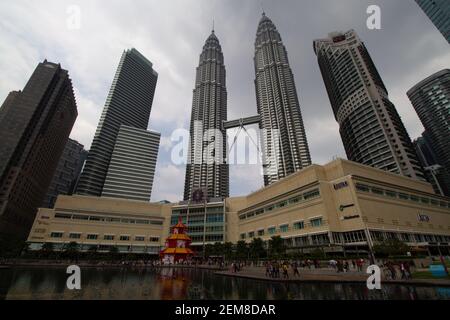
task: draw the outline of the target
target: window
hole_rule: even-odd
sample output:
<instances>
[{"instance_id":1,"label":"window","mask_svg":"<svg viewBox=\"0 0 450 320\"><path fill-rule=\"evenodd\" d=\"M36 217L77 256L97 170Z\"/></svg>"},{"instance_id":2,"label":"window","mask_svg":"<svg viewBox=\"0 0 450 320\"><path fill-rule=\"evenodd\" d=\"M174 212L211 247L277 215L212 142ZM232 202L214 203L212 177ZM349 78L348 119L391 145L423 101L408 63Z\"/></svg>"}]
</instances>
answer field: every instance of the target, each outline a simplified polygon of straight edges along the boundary
<instances>
[{"instance_id":1,"label":"window","mask_svg":"<svg viewBox=\"0 0 450 320\"><path fill-rule=\"evenodd\" d=\"M304 199L306 200L314 198L319 196L320 194L319 189L315 189L305 193L304 195Z\"/></svg>"},{"instance_id":2,"label":"window","mask_svg":"<svg viewBox=\"0 0 450 320\"><path fill-rule=\"evenodd\" d=\"M295 230L304 229L304 221L297 221L299 222L295 222L293 225Z\"/></svg>"},{"instance_id":3,"label":"window","mask_svg":"<svg viewBox=\"0 0 450 320\"><path fill-rule=\"evenodd\" d=\"M136 220L136 223L139 224L149 224L149 220Z\"/></svg>"},{"instance_id":4,"label":"window","mask_svg":"<svg viewBox=\"0 0 450 320\"><path fill-rule=\"evenodd\" d=\"M55 213L55 218L66 219L71 219L72 215L71 214Z\"/></svg>"},{"instance_id":5,"label":"window","mask_svg":"<svg viewBox=\"0 0 450 320\"><path fill-rule=\"evenodd\" d=\"M98 235L96 234L88 234L87 237L88 240L96 240L98 239Z\"/></svg>"},{"instance_id":6,"label":"window","mask_svg":"<svg viewBox=\"0 0 450 320\"><path fill-rule=\"evenodd\" d=\"M89 220L89 216L85 215L75 215L74 214L73 219L80 220Z\"/></svg>"},{"instance_id":7,"label":"window","mask_svg":"<svg viewBox=\"0 0 450 320\"><path fill-rule=\"evenodd\" d=\"M399 198L403 200L409 200L409 196L408 194L400 193L399 194Z\"/></svg>"},{"instance_id":8,"label":"window","mask_svg":"<svg viewBox=\"0 0 450 320\"><path fill-rule=\"evenodd\" d=\"M369 192L369 188L368 186L363 184L357 183L356 186L357 191L368 192Z\"/></svg>"},{"instance_id":9,"label":"window","mask_svg":"<svg viewBox=\"0 0 450 320\"><path fill-rule=\"evenodd\" d=\"M283 201L279 203L276 205L280 208L285 207L287 205L287 201Z\"/></svg>"},{"instance_id":10,"label":"window","mask_svg":"<svg viewBox=\"0 0 450 320\"><path fill-rule=\"evenodd\" d=\"M152 236L149 238L150 242L159 242L159 237Z\"/></svg>"},{"instance_id":11,"label":"window","mask_svg":"<svg viewBox=\"0 0 450 320\"><path fill-rule=\"evenodd\" d=\"M323 223L322 218L314 218L316 219L311 219L310 222L312 227L320 227L322 224Z\"/></svg>"},{"instance_id":12,"label":"window","mask_svg":"<svg viewBox=\"0 0 450 320\"><path fill-rule=\"evenodd\" d=\"M145 237L143 236L136 236L135 239L135 241L145 241Z\"/></svg>"},{"instance_id":13,"label":"window","mask_svg":"<svg viewBox=\"0 0 450 320\"><path fill-rule=\"evenodd\" d=\"M386 196L390 197L395 198L397 197L397 193L393 191L389 190L386 190L385 192Z\"/></svg>"},{"instance_id":14,"label":"window","mask_svg":"<svg viewBox=\"0 0 450 320\"><path fill-rule=\"evenodd\" d=\"M297 203L302 200L302 196L300 195L298 196L297 196L293 198L290 199L289 202L290 203L294 204Z\"/></svg>"},{"instance_id":15,"label":"window","mask_svg":"<svg viewBox=\"0 0 450 320\"><path fill-rule=\"evenodd\" d=\"M242 240L246 239L246 235L247 234L243 233L241 234L240 235L240 239Z\"/></svg>"},{"instance_id":16,"label":"window","mask_svg":"<svg viewBox=\"0 0 450 320\"><path fill-rule=\"evenodd\" d=\"M428 198L422 197L420 199L422 203L429 204L429 202L430 202Z\"/></svg>"},{"instance_id":17,"label":"window","mask_svg":"<svg viewBox=\"0 0 450 320\"><path fill-rule=\"evenodd\" d=\"M120 241L129 241L130 240L130 236L121 235L120 237Z\"/></svg>"},{"instance_id":18,"label":"window","mask_svg":"<svg viewBox=\"0 0 450 320\"><path fill-rule=\"evenodd\" d=\"M207 214L206 221L209 222L223 222L223 214L221 213L217 214Z\"/></svg>"},{"instance_id":19,"label":"window","mask_svg":"<svg viewBox=\"0 0 450 320\"><path fill-rule=\"evenodd\" d=\"M268 229L268 233L271 235L276 233L276 228L274 227L269 227Z\"/></svg>"},{"instance_id":20,"label":"window","mask_svg":"<svg viewBox=\"0 0 450 320\"><path fill-rule=\"evenodd\" d=\"M255 234L253 231L248 233L249 238L254 238Z\"/></svg>"},{"instance_id":21,"label":"window","mask_svg":"<svg viewBox=\"0 0 450 320\"><path fill-rule=\"evenodd\" d=\"M150 224L155 225L163 225L163 222L161 221L152 220L151 222L150 220Z\"/></svg>"},{"instance_id":22,"label":"window","mask_svg":"<svg viewBox=\"0 0 450 320\"><path fill-rule=\"evenodd\" d=\"M108 241L114 240L114 235L104 235L104 240L110 240Z\"/></svg>"},{"instance_id":23,"label":"window","mask_svg":"<svg viewBox=\"0 0 450 320\"><path fill-rule=\"evenodd\" d=\"M81 233L70 233L69 236L69 238L74 239L80 239L81 237Z\"/></svg>"},{"instance_id":24,"label":"window","mask_svg":"<svg viewBox=\"0 0 450 320\"><path fill-rule=\"evenodd\" d=\"M280 225L280 232L288 232L289 228L289 225L287 224L283 224L285 225Z\"/></svg>"},{"instance_id":25,"label":"window","mask_svg":"<svg viewBox=\"0 0 450 320\"><path fill-rule=\"evenodd\" d=\"M372 193L379 195L383 195L384 193L383 189L378 188L374 187L372 187Z\"/></svg>"},{"instance_id":26,"label":"window","mask_svg":"<svg viewBox=\"0 0 450 320\"><path fill-rule=\"evenodd\" d=\"M258 230L257 234L258 232L258 236L264 236L264 229L260 229L262 230Z\"/></svg>"},{"instance_id":27,"label":"window","mask_svg":"<svg viewBox=\"0 0 450 320\"><path fill-rule=\"evenodd\" d=\"M91 221L104 221L104 218L103 217L95 216L90 216L89 219Z\"/></svg>"},{"instance_id":28,"label":"window","mask_svg":"<svg viewBox=\"0 0 450 320\"><path fill-rule=\"evenodd\" d=\"M50 237L53 238L62 238L63 236L63 232L51 232Z\"/></svg>"}]
</instances>

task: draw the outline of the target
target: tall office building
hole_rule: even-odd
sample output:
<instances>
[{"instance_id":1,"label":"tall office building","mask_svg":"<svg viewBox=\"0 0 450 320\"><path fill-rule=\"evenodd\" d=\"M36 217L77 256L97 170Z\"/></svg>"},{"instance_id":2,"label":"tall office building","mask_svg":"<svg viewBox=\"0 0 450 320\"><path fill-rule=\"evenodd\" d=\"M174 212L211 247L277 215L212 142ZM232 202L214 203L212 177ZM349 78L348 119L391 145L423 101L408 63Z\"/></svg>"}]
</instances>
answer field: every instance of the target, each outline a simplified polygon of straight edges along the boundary
<instances>
[{"instance_id":1,"label":"tall office building","mask_svg":"<svg viewBox=\"0 0 450 320\"><path fill-rule=\"evenodd\" d=\"M415 0L416 2L421 8L444 37L450 44L450 1L446 0Z\"/></svg>"},{"instance_id":2,"label":"tall office building","mask_svg":"<svg viewBox=\"0 0 450 320\"><path fill-rule=\"evenodd\" d=\"M438 163L436 155L434 151L429 137L425 131L422 136L413 141L414 146L419 159L424 169L425 176L428 182L432 185L434 190L436 194L446 195L448 190L446 189L445 182L446 174L444 168Z\"/></svg>"},{"instance_id":3,"label":"tall office building","mask_svg":"<svg viewBox=\"0 0 450 320\"><path fill-rule=\"evenodd\" d=\"M101 196L110 163L117 136L121 125L125 125L144 130L147 129L151 109L156 86L158 75L153 69L152 63L141 54L134 48L123 52L121 59L102 113L92 144L87 160L78 184L76 193L84 195Z\"/></svg>"},{"instance_id":4,"label":"tall office building","mask_svg":"<svg viewBox=\"0 0 450 320\"><path fill-rule=\"evenodd\" d=\"M67 70L62 69L60 65L43 60L37 67L22 91L10 93L0 110L0 235L5 240L25 239L32 225L37 209L42 203L78 113L71 80Z\"/></svg>"},{"instance_id":5,"label":"tall office building","mask_svg":"<svg viewBox=\"0 0 450 320\"><path fill-rule=\"evenodd\" d=\"M184 200L198 200L210 198L218 198L229 197L229 168L226 162L226 132L222 127L223 121L227 120L227 105L226 74L223 55L220 43L213 30L204 45L199 61L199 65L196 70L196 80L193 92L193 99L190 126L190 140L185 180Z\"/></svg>"},{"instance_id":6,"label":"tall office building","mask_svg":"<svg viewBox=\"0 0 450 320\"><path fill-rule=\"evenodd\" d=\"M262 129L262 141L264 181L266 186L310 165L311 159L304 127L298 98L293 74L289 64L287 52L280 35L273 22L263 13L258 25L255 44L255 54L254 58L257 111L261 118L260 123L260 129Z\"/></svg>"},{"instance_id":7,"label":"tall office building","mask_svg":"<svg viewBox=\"0 0 450 320\"><path fill-rule=\"evenodd\" d=\"M51 183L43 203L42 207L53 208L58 195L71 195L73 192L77 182L88 153L84 148L84 146L78 142L69 138L66 144L62 155L59 161Z\"/></svg>"},{"instance_id":8,"label":"tall office building","mask_svg":"<svg viewBox=\"0 0 450 320\"><path fill-rule=\"evenodd\" d=\"M329 38L314 40L314 48L335 117L339 124L341 137L349 160L417 179L424 180L423 170L409 136L395 107L389 99L387 90L364 44L359 38L355 31L351 30L345 33L336 32L329 34Z\"/></svg>"},{"instance_id":9,"label":"tall office building","mask_svg":"<svg viewBox=\"0 0 450 320\"><path fill-rule=\"evenodd\" d=\"M445 194L450 196L450 69L444 69L428 77L417 84L407 92L407 94L422 123L425 129L425 133L429 137L428 141L435 153L437 158L437 162L444 168L443 173Z\"/></svg>"},{"instance_id":10,"label":"tall office building","mask_svg":"<svg viewBox=\"0 0 450 320\"><path fill-rule=\"evenodd\" d=\"M160 140L160 134L158 133L122 125L119 130L102 192L102 196L145 201L150 201L153 182Z\"/></svg>"}]
</instances>

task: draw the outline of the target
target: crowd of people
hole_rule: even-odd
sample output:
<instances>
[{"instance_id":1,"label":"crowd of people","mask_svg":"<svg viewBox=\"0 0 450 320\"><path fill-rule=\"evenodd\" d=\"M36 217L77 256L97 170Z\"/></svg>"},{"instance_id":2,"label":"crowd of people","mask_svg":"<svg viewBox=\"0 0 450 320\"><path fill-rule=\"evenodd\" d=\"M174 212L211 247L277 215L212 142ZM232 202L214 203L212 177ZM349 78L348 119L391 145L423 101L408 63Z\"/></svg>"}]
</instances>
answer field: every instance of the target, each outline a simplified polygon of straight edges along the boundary
<instances>
[{"instance_id":1,"label":"crowd of people","mask_svg":"<svg viewBox=\"0 0 450 320\"><path fill-rule=\"evenodd\" d=\"M384 271L384 276L387 278L385 279L394 280L399 278L403 280L407 280L412 279L412 274L411 270L412 262L404 261L395 263L395 262L390 261L386 261L382 266L382 270Z\"/></svg>"},{"instance_id":2,"label":"crowd of people","mask_svg":"<svg viewBox=\"0 0 450 320\"><path fill-rule=\"evenodd\" d=\"M329 262L329 266L334 269L335 269L337 273L344 272L348 272L352 269L356 271L361 272L363 271L363 267L366 263L365 259L360 258L358 259L354 259L349 261L347 260L330 260Z\"/></svg>"},{"instance_id":3,"label":"crowd of people","mask_svg":"<svg viewBox=\"0 0 450 320\"><path fill-rule=\"evenodd\" d=\"M280 278L281 275L283 279L288 279L289 277L289 269L292 269L293 273L293 276L299 277L300 275L298 268L298 264L299 263L295 262L290 263L286 261L284 261L280 263L276 261L271 261L273 262L267 262L265 266L266 274L265 272L266 277L275 278Z\"/></svg>"}]
</instances>

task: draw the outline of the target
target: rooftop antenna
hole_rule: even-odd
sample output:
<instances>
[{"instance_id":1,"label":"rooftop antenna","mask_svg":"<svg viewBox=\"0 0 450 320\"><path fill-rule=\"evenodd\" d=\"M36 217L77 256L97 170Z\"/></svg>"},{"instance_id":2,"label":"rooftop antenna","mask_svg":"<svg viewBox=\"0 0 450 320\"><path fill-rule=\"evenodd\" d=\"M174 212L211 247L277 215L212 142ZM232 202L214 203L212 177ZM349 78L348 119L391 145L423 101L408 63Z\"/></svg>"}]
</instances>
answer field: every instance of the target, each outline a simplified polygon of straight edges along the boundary
<instances>
[{"instance_id":1,"label":"rooftop antenna","mask_svg":"<svg viewBox=\"0 0 450 320\"><path fill-rule=\"evenodd\" d=\"M213 17L212 24L212 33L214 33L214 28L215 30L214 25L214 19Z\"/></svg>"},{"instance_id":2,"label":"rooftop antenna","mask_svg":"<svg viewBox=\"0 0 450 320\"><path fill-rule=\"evenodd\" d=\"M260 4L261 6L262 11L262 15L265 15L265 9L264 11L263 1L261 0Z\"/></svg>"}]
</instances>

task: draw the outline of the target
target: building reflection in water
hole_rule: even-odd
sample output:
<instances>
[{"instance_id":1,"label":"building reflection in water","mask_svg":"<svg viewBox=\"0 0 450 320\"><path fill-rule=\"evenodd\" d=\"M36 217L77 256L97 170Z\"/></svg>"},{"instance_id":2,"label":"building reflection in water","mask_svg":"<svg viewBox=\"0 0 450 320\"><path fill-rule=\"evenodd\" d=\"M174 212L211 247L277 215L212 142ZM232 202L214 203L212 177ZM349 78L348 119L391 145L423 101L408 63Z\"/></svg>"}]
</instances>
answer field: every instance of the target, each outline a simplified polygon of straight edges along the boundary
<instances>
[{"instance_id":1,"label":"building reflection in water","mask_svg":"<svg viewBox=\"0 0 450 320\"><path fill-rule=\"evenodd\" d=\"M382 285L382 290L368 290L364 284L336 283L281 283L220 276L216 275L211 271L196 269L170 268L115 268L82 268L81 290L67 290L66 285L67 275L64 268L13 268L0 271L0 298L13 299L144 299L152 300L157 299L169 300L188 299L246 300L259 299L265 300L282 299L305 300L385 300L390 299L405 300L450 299L450 288L414 286Z\"/></svg>"}]
</instances>

